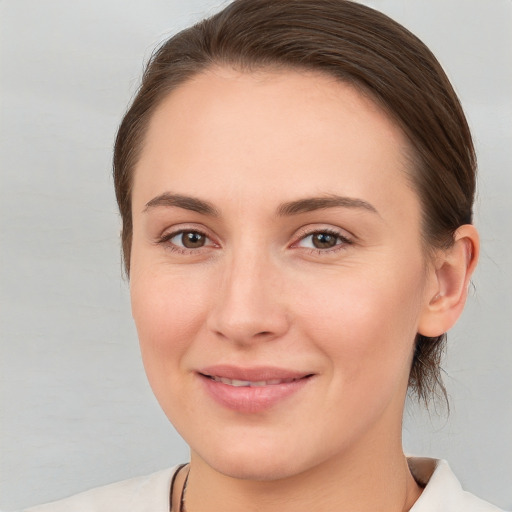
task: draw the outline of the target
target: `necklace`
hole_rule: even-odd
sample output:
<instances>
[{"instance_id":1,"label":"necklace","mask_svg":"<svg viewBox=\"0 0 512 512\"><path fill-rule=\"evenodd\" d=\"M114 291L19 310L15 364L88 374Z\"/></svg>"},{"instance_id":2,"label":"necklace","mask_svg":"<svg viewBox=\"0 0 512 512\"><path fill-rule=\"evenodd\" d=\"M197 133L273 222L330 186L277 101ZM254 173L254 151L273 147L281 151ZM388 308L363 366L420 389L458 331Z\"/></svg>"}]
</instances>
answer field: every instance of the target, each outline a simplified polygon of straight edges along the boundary
<instances>
[{"instance_id":1,"label":"necklace","mask_svg":"<svg viewBox=\"0 0 512 512\"><path fill-rule=\"evenodd\" d=\"M186 512L185 503L185 494L187 486L189 474L190 471L188 471L184 482L180 497L180 503L179 512Z\"/></svg>"},{"instance_id":2,"label":"necklace","mask_svg":"<svg viewBox=\"0 0 512 512\"><path fill-rule=\"evenodd\" d=\"M172 512L172 507L174 490L176 477L187 464L182 464L177 468L172 477L170 485L169 502L169 511ZM188 481L189 472L187 473L182 490L180 496L179 512L186 512L185 505L185 492Z\"/></svg>"}]
</instances>

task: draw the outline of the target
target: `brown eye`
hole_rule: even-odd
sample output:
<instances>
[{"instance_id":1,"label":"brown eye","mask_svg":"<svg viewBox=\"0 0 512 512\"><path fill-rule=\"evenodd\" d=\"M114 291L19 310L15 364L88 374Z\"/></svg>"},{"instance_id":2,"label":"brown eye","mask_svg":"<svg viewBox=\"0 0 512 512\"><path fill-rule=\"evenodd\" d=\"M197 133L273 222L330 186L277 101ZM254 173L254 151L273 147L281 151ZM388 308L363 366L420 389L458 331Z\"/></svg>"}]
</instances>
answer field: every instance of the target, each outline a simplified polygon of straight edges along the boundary
<instances>
[{"instance_id":1,"label":"brown eye","mask_svg":"<svg viewBox=\"0 0 512 512\"><path fill-rule=\"evenodd\" d=\"M338 249L346 248L353 243L352 241L341 233L336 231L324 230L317 231L311 232L298 241L295 246L307 249L315 250L320 253L322 252L329 253Z\"/></svg>"},{"instance_id":2,"label":"brown eye","mask_svg":"<svg viewBox=\"0 0 512 512\"><path fill-rule=\"evenodd\" d=\"M328 249L336 246L340 237L329 233L319 232L321 233L316 233L312 235L312 244L315 248L320 249Z\"/></svg>"},{"instance_id":3,"label":"brown eye","mask_svg":"<svg viewBox=\"0 0 512 512\"><path fill-rule=\"evenodd\" d=\"M205 249L218 247L206 234L200 231L191 229L183 229L168 233L163 235L157 242L167 248L178 253L190 255L194 253L202 254L201 249L206 248Z\"/></svg>"},{"instance_id":4,"label":"brown eye","mask_svg":"<svg viewBox=\"0 0 512 512\"><path fill-rule=\"evenodd\" d=\"M196 231L184 231L179 236L181 239L181 245L186 248L191 249L200 248L204 246L206 242L206 238L203 234Z\"/></svg>"}]
</instances>

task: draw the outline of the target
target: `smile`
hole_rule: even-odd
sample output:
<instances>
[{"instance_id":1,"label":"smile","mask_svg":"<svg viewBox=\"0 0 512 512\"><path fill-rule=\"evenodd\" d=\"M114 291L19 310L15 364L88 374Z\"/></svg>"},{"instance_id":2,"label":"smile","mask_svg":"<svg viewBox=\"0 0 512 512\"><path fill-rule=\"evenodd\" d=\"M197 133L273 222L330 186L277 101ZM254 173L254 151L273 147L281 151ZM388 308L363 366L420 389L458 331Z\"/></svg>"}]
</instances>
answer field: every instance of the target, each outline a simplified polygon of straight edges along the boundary
<instances>
[{"instance_id":1,"label":"smile","mask_svg":"<svg viewBox=\"0 0 512 512\"><path fill-rule=\"evenodd\" d=\"M290 383L300 379L298 378L280 379L276 379L255 381L231 379L225 377L211 376L206 376L215 381L235 387L259 387L277 385Z\"/></svg>"},{"instance_id":2,"label":"smile","mask_svg":"<svg viewBox=\"0 0 512 512\"><path fill-rule=\"evenodd\" d=\"M205 393L216 405L244 414L263 413L285 404L294 396L300 393L312 381L315 374L271 367L243 368L222 365L200 370L197 374L203 384Z\"/></svg>"}]
</instances>

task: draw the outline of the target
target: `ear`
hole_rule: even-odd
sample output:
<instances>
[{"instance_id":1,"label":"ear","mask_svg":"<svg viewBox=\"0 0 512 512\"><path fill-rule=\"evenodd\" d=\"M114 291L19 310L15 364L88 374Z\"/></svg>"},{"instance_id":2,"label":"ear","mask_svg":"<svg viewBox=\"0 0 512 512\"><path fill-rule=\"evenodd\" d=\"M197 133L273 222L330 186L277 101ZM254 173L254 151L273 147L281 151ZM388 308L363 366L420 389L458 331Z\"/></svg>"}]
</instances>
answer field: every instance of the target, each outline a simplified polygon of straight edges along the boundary
<instances>
[{"instance_id":1,"label":"ear","mask_svg":"<svg viewBox=\"0 0 512 512\"><path fill-rule=\"evenodd\" d=\"M459 227L455 233L453 245L449 248L438 251L432 272L432 278L426 290L425 304L418 327L418 333L430 337L436 337L448 331L456 322L463 310L466 300L471 276L476 266L479 252L479 237L476 228L472 225L464 225Z\"/></svg>"}]
</instances>

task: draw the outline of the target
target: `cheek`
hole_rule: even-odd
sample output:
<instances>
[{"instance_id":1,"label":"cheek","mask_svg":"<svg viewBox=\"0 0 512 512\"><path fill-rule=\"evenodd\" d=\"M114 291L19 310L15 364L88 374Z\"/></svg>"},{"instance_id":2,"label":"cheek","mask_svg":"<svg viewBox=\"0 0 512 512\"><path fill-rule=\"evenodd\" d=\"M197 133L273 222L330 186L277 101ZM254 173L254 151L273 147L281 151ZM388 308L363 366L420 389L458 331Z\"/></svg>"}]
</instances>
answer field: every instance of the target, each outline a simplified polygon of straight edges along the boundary
<instances>
[{"instance_id":1,"label":"cheek","mask_svg":"<svg viewBox=\"0 0 512 512\"><path fill-rule=\"evenodd\" d=\"M373 268L386 268L385 272L350 269L341 272L336 278L326 279L324 287L320 286L321 282L317 279L315 286L308 286L310 292L298 306L297 316L301 318L308 337L314 340L330 360L334 377L343 381L343 385L358 383L376 388L383 386L386 382L395 383L407 381L420 310L420 296L423 280L421 267L408 267L398 264Z\"/></svg>"},{"instance_id":2,"label":"cheek","mask_svg":"<svg viewBox=\"0 0 512 512\"><path fill-rule=\"evenodd\" d=\"M137 329L144 364L148 378L154 390L179 373L172 370L178 368L183 361L183 357L193 339L204 324L205 312L208 308L204 287L197 284L197 280L192 281L185 275L181 276L175 273L171 276L161 271L153 273L149 271L138 272L135 268L132 273L130 290L132 306L132 313Z\"/></svg>"}]
</instances>

